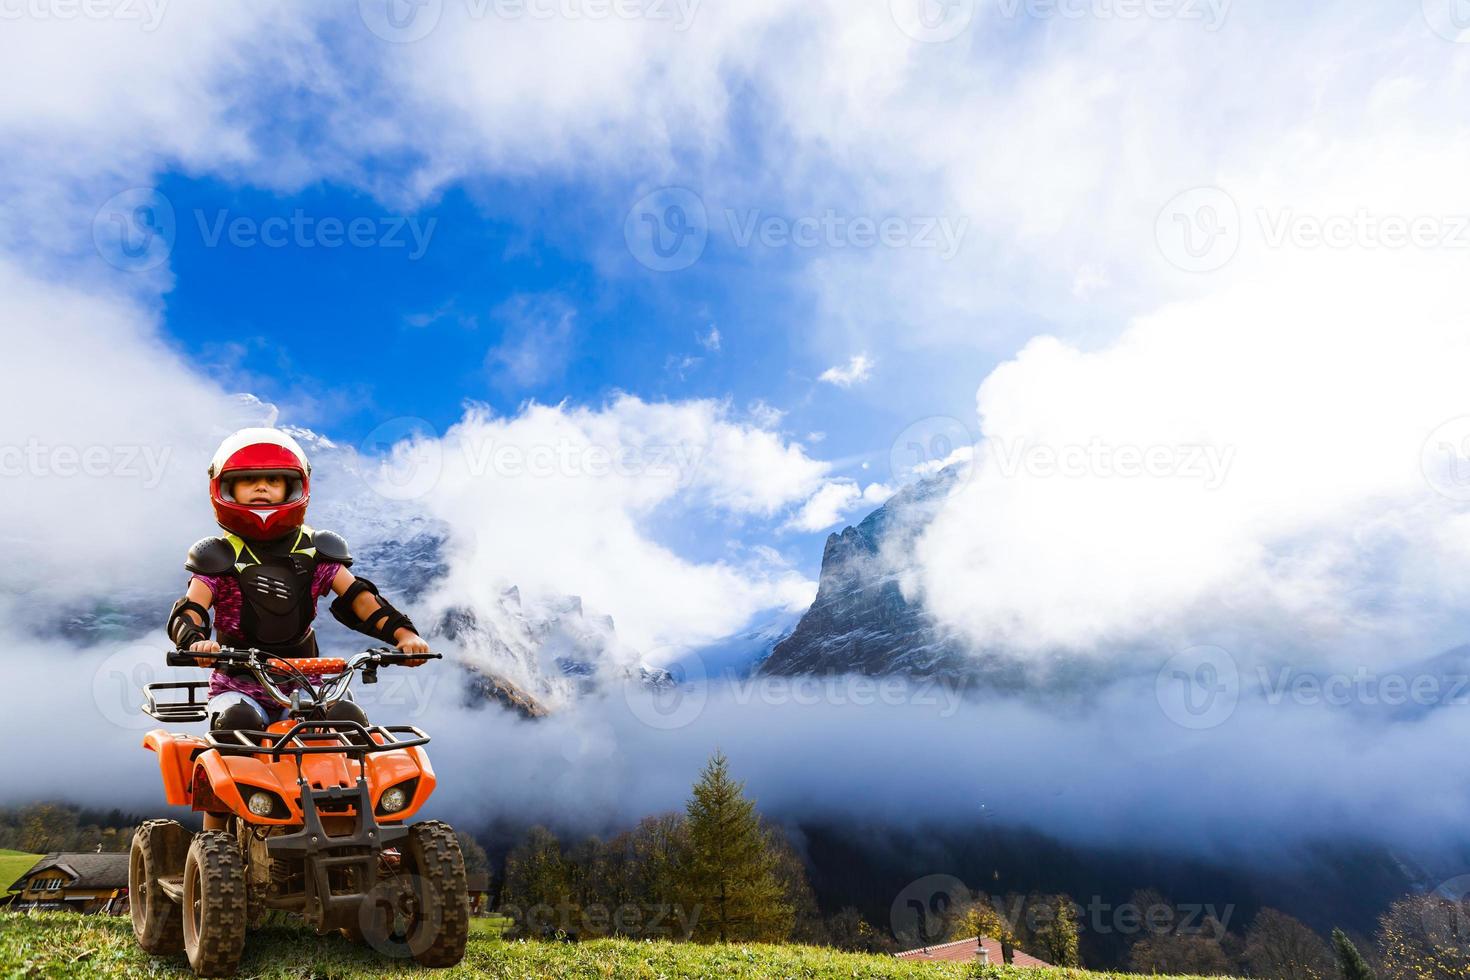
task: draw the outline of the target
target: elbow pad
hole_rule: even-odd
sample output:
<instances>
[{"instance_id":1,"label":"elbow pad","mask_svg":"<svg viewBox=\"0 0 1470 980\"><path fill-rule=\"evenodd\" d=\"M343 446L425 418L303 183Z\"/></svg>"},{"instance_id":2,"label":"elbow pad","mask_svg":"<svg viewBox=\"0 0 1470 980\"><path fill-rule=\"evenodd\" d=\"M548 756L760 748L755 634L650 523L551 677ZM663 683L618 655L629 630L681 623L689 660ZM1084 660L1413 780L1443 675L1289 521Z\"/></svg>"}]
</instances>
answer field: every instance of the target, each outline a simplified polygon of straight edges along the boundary
<instances>
[{"instance_id":1,"label":"elbow pad","mask_svg":"<svg viewBox=\"0 0 1470 980\"><path fill-rule=\"evenodd\" d=\"M173 606L166 628L167 633L178 649L188 649L193 643L209 639L211 634L209 612L203 606L187 598L181 598ZM202 621L202 626L186 614L190 612L197 614Z\"/></svg>"},{"instance_id":2,"label":"elbow pad","mask_svg":"<svg viewBox=\"0 0 1470 980\"><path fill-rule=\"evenodd\" d=\"M394 636L398 629L405 628L416 633L417 629L408 617L394 608L381 594L373 582L358 577L347 590L333 601L330 608L332 615L341 623L351 629L377 639L391 645L396 643ZM381 607L371 613L366 620L360 619L353 608L354 601L364 593L371 593Z\"/></svg>"}]
</instances>

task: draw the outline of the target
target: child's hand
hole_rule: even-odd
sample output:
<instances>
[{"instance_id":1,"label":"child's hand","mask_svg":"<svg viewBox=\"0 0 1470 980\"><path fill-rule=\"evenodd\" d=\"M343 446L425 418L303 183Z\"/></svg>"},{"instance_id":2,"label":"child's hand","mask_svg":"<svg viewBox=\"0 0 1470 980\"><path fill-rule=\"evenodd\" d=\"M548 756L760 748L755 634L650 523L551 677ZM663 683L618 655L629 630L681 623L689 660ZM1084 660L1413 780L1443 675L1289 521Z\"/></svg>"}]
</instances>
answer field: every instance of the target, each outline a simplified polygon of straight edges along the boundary
<instances>
[{"instance_id":1,"label":"child's hand","mask_svg":"<svg viewBox=\"0 0 1470 980\"><path fill-rule=\"evenodd\" d=\"M218 642L211 640L199 640L189 646L189 652L194 653L215 654L220 652L221 647ZM208 662L197 658L195 663L199 666L209 666Z\"/></svg>"},{"instance_id":2,"label":"child's hand","mask_svg":"<svg viewBox=\"0 0 1470 980\"><path fill-rule=\"evenodd\" d=\"M429 644L415 633L406 631L400 635L396 645L400 652L407 654L425 654L430 652ZM405 666L420 666L427 661L420 659L405 661Z\"/></svg>"}]
</instances>

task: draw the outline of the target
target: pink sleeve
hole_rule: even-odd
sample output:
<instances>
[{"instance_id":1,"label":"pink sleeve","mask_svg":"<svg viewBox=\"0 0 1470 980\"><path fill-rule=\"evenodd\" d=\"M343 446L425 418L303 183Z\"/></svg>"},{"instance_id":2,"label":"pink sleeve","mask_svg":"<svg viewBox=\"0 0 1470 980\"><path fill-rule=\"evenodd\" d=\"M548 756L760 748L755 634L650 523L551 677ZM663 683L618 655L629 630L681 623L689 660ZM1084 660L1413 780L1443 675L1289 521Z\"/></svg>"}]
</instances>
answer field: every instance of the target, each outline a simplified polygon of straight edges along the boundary
<instances>
[{"instance_id":1,"label":"pink sleeve","mask_svg":"<svg viewBox=\"0 0 1470 980\"><path fill-rule=\"evenodd\" d=\"M215 576L209 576L197 573L192 575L191 581L198 581L206 587L211 593L212 601L217 601L219 596L219 588L220 578Z\"/></svg>"},{"instance_id":2,"label":"pink sleeve","mask_svg":"<svg viewBox=\"0 0 1470 980\"><path fill-rule=\"evenodd\" d=\"M333 579L343 566L337 563L327 562L318 565L315 572L312 590L313 598L319 598L331 592L331 583Z\"/></svg>"}]
</instances>

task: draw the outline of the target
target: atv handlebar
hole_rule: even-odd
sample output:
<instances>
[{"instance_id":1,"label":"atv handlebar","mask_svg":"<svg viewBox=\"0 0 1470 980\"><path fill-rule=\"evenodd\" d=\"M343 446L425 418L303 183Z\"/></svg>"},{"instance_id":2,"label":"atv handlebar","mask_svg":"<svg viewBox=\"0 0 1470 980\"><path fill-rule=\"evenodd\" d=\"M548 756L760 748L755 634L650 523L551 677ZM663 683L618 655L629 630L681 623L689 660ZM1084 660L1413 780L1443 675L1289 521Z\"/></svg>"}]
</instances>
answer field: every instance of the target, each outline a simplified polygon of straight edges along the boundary
<instances>
[{"instance_id":1,"label":"atv handlebar","mask_svg":"<svg viewBox=\"0 0 1470 980\"><path fill-rule=\"evenodd\" d=\"M373 648L355 655L349 660L338 658L317 658L295 659L281 657L255 648L241 649L222 647L218 652L204 653L175 649L167 654L166 662L170 666L232 665L249 671L272 699L283 706L295 709L306 707L326 707L339 701L345 696L355 672L362 669L365 683L376 682L376 670L382 666L400 666L417 665L428 660L442 659L442 654L432 653L407 654L389 647ZM296 685L289 693L278 685L277 678L287 679ZM308 675L320 678L324 675L334 675L331 680L314 686ZM310 696L310 705L301 700L302 687Z\"/></svg>"},{"instance_id":2,"label":"atv handlebar","mask_svg":"<svg viewBox=\"0 0 1470 980\"><path fill-rule=\"evenodd\" d=\"M254 661L265 669L271 669L270 664L285 664L303 673L320 675L339 674L365 666L405 665L409 662L442 659L442 655L435 653L409 654L387 647L373 648L355 656L351 661L340 658L283 658L255 648L243 649L223 647L218 652L208 653L177 649L167 652L167 665L177 667L204 666L199 661L212 661L218 664L229 664L248 667Z\"/></svg>"}]
</instances>

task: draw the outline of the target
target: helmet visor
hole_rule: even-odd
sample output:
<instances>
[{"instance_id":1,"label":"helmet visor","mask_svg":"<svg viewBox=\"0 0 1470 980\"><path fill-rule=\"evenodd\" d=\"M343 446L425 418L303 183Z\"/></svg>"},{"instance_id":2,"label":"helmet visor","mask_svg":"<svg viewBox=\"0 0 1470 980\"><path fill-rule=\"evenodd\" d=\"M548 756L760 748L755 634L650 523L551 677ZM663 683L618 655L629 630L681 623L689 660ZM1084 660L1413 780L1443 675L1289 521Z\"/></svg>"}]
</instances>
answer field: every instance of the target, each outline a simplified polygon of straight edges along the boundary
<instances>
[{"instance_id":1,"label":"helmet visor","mask_svg":"<svg viewBox=\"0 0 1470 980\"><path fill-rule=\"evenodd\" d=\"M281 469L247 470L243 469L227 471L220 475L220 497L227 502L249 505L249 501L239 501L235 496L236 481L276 477L282 478L285 482L286 494L281 503L291 503L301 499L304 492L302 476L298 471Z\"/></svg>"}]
</instances>

